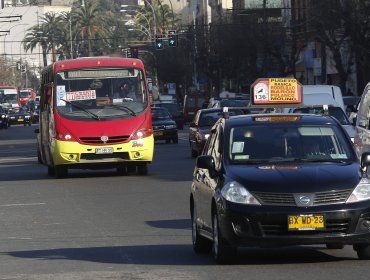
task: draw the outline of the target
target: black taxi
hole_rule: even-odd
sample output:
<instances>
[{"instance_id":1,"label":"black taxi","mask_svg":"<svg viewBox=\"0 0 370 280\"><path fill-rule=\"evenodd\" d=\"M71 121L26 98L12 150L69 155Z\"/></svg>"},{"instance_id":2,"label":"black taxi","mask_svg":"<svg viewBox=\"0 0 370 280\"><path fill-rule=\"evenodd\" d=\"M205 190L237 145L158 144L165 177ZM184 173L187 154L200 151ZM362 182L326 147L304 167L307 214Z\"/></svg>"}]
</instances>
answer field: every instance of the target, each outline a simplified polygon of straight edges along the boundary
<instances>
[{"instance_id":1,"label":"black taxi","mask_svg":"<svg viewBox=\"0 0 370 280\"><path fill-rule=\"evenodd\" d=\"M330 248L341 248L345 245L353 245L360 259L370 259L370 181L367 175L367 167L370 163L370 153L364 153L359 162L350 138L338 121L329 115L293 114L274 114L270 113L227 117L220 119L213 127L202 154L197 159L193 174L190 197L190 210L192 221L192 238L193 248L196 253L212 252L216 262L229 262L235 258L238 247L267 247L322 244Z\"/></svg>"}]
</instances>

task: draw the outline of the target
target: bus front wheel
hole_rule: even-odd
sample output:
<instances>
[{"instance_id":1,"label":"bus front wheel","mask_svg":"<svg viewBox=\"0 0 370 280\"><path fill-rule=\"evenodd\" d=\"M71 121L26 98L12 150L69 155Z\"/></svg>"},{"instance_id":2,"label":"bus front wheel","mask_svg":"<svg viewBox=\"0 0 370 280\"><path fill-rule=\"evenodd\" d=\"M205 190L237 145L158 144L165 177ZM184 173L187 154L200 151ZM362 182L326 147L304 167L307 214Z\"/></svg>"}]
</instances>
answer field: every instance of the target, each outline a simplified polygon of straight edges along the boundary
<instances>
[{"instance_id":1,"label":"bus front wheel","mask_svg":"<svg viewBox=\"0 0 370 280\"><path fill-rule=\"evenodd\" d=\"M54 167L54 174L55 178L62 178L67 176L68 172L68 170L66 166L62 165L58 165Z\"/></svg>"},{"instance_id":2,"label":"bus front wheel","mask_svg":"<svg viewBox=\"0 0 370 280\"><path fill-rule=\"evenodd\" d=\"M147 175L148 173L148 167L147 163L140 163L142 164L138 164L137 169L138 174L141 175Z\"/></svg>"}]
</instances>

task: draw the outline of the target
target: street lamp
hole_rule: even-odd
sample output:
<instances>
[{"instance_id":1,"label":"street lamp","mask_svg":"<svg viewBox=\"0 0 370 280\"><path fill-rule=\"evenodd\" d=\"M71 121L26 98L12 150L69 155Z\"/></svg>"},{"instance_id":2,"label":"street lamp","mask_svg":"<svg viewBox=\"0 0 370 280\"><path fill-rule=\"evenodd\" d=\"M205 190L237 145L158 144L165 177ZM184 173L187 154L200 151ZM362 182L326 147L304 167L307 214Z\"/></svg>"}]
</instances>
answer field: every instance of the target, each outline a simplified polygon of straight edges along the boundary
<instances>
[{"instance_id":1,"label":"street lamp","mask_svg":"<svg viewBox=\"0 0 370 280\"><path fill-rule=\"evenodd\" d=\"M139 12L138 13L137 11L136 16L138 15L146 20L148 26L150 29L151 24L150 26L150 22L149 20L143 13ZM120 10L120 12L124 12L122 13L127 12L128 12L128 10Z\"/></svg>"},{"instance_id":2,"label":"street lamp","mask_svg":"<svg viewBox=\"0 0 370 280\"><path fill-rule=\"evenodd\" d=\"M147 0L144 0L147 5L149 5L152 11L153 16L154 28L154 37L156 37L157 28L156 25L156 17L154 8L151 3ZM121 8L124 8L130 6L128 5L121 5Z\"/></svg>"},{"instance_id":3,"label":"street lamp","mask_svg":"<svg viewBox=\"0 0 370 280\"><path fill-rule=\"evenodd\" d=\"M135 28L129 28L128 31L139 31L146 35L149 39L151 42L152 38L151 36L148 32L141 29Z\"/></svg>"}]
</instances>

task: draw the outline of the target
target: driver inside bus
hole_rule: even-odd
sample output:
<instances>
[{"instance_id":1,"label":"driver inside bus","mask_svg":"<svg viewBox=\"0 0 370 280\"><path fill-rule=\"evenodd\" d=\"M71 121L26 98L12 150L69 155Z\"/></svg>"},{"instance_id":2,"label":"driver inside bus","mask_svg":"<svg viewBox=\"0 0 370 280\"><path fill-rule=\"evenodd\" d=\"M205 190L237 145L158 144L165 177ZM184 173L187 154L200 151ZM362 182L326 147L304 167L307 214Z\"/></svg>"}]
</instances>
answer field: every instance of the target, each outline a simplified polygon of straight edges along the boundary
<instances>
[{"instance_id":1,"label":"driver inside bus","mask_svg":"<svg viewBox=\"0 0 370 280\"><path fill-rule=\"evenodd\" d=\"M123 82L119 88L118 92L116 92L113 96L114 99L124 99L136 101L136 96L135 92L130 84L126 82Z\"/></svg>"}]
</instances>

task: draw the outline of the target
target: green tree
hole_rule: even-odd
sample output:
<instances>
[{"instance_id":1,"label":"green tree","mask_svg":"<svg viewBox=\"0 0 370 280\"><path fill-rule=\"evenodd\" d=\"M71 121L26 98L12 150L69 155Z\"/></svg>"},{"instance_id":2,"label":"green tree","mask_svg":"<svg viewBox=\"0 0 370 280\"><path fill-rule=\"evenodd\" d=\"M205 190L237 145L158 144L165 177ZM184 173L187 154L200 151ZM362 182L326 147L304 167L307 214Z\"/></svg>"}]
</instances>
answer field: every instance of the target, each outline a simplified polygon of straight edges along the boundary
<instances>
[{"instance_id":1,"label":"green tree","mask_svg":"<svg viewBox=\"0 0 370 280\"><path fill-rule=\"evenodd\" d=\"M76 20L76 39L81 40L80 49L80 53L85 54L84 48L85 49L87 44L87 55L92 57L94 54L93 49L97 50L96 46L97 42L108 44L111 37L112 32L109 28L109 18L106 13L101 11L100 7L95 2L91 1L85 1L85 6L80 7L73 11L72 17Z\"/></svg>"}]
</instances>

